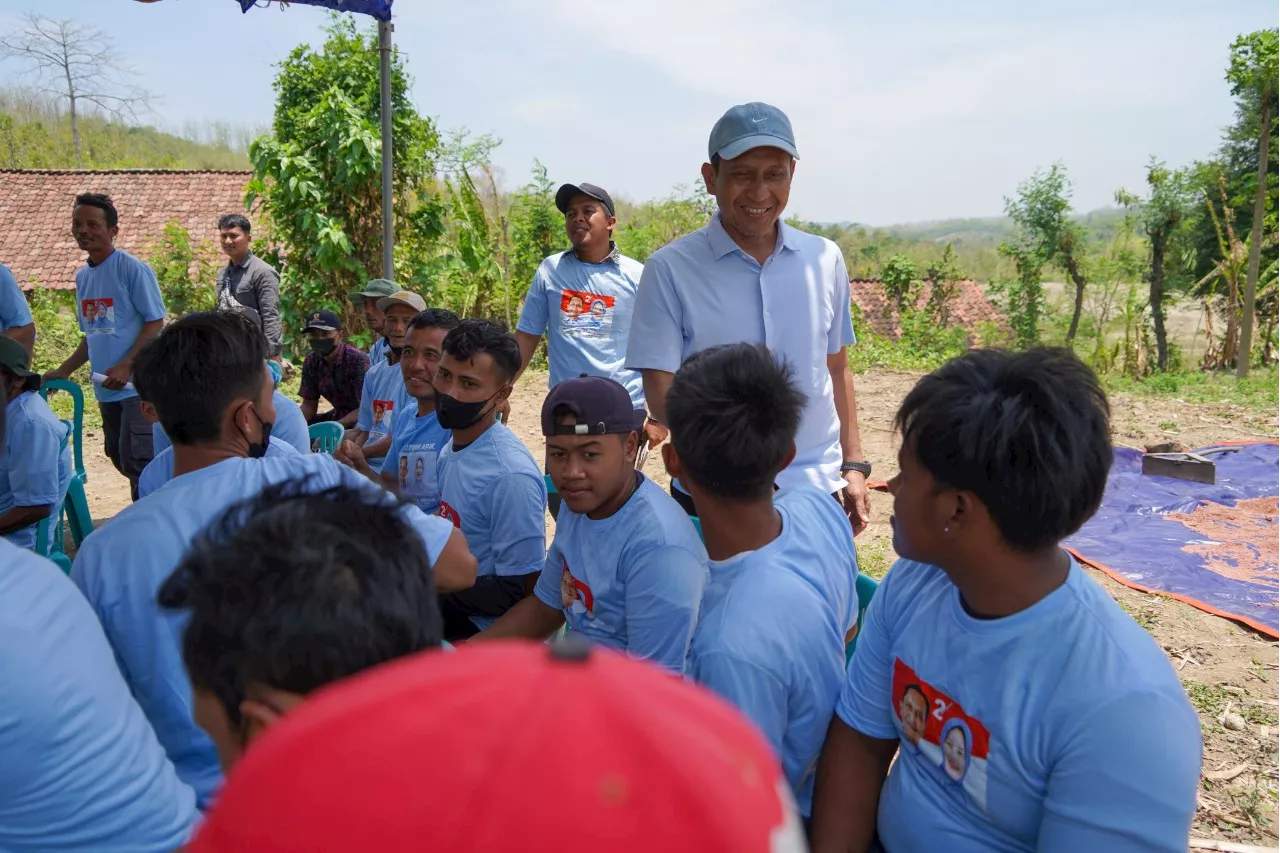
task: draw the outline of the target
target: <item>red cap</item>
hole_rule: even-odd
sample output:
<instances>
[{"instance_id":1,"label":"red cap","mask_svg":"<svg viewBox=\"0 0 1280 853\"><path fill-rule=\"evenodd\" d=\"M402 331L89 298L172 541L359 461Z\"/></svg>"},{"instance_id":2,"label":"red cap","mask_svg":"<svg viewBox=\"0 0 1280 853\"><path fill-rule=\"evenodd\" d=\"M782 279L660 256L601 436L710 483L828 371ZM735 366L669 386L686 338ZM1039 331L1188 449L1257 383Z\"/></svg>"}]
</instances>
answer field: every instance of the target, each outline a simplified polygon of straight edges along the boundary
<instances>
[{"instance_id":1,"label":"red cap","mask_svg":"<svg viewBox=\"0 0 1280 853\"><path fill-rule=\"evenodd\" d=\"M759 733L732 706L652 665L569 639L553 645L512 642L478 644L453 654L429 652L379 667L315 694L251 747L235 768L187 853L419 853L423 852L552 853L581 849L628 853L773 853L805 850L803 833L778 762Z\"/></svg>"}]
</instances>

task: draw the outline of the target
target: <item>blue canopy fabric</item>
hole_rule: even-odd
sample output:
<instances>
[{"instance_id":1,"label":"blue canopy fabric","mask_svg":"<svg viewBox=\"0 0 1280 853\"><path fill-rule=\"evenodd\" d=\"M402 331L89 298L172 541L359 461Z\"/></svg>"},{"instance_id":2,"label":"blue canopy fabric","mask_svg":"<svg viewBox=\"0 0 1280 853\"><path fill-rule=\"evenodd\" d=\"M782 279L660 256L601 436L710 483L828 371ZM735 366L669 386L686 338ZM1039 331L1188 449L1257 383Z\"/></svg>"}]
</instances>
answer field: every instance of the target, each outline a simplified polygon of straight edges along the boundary
<instances>
[{"instance_id":1,"label":"blue canopy fabric","mask_svg":"<svg viewBox=\"0 0 1280 853\"><path fill-rule=\"evenodd\" d=\"M389 21L391 17L391 8L393 0L288 0L291 2L324 7L334 9L338 11L369 15L381 21ZM243 12L247 12L256 5L257 0L239 0Z\"/></svg>"}]
</instances>

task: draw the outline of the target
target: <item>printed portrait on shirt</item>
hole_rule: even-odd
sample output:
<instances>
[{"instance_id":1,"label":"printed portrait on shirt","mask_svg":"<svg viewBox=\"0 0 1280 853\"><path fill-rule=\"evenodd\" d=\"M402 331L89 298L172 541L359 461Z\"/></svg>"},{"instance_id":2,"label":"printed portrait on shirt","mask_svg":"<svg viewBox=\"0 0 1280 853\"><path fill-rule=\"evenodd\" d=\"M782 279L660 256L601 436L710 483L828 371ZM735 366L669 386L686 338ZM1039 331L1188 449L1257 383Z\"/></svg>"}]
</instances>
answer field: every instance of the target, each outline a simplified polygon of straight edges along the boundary
<instances>
[{"instance_id":1,"label":"printed portrait on shirt","mask_svg":"<svg viewBox=\"0 0 1280 853\"><path fill-rule=\"evenodd\" d=\"M394 410L395 400L373 400L372 405L373 422L370 433L386 434L390 432L392 415Z\"/></svg>"},{"instance_id":2,"label":"printed portrait on shirt","mask_svg":"<svg viewBox=\"0 0 1280 853\"><path fill-rule=\"evenodd\" d=\"M613 296L599 295L584 291L564 290L561 295L561 308L560 327L563 335L579 337L608 337L611 332L615 300Z\"/></svg>"},{"instance_id":3,"label":"printed portrait on shirt","mask_svg":"<svg viewBox=\"0 0 1280 853\"><path fill-rule=\"evenodd\" d=\"M594 618L594 598L590 587L583 581L574 577L570 570L566 560L562 556L562 569L561 586L562 601L565 611L572 615L585 615L587 619Z\"/></svg>"},{"instance_id":4,"label":"printed portrait on shirt","mask_svg":"<svg viewBox=\"0 0 1280 853\"><path fill-rule=\"evenodd\" d=\"M436 472L437 452L432 443L409 444L401 451L399 461L402 485L401 490L404 495L415 498L437 497L438 485Z\"/></svg>"},{"instance_id":5,"label":"printed portrait on shirt","mask_svg":"<svg viewBox=\"0 0 1280 853\"><path fill-rule=\"evenodd\" d=\"M949 695L934 687L900 659L895 659L892 689L892 711L904 748L901 759L922 762L932 777L942 786L959 790L985 813L987 804L987 783L990 736L984 725L966 712L962 706Z\"/></svg>"},{"instance_id":6,"label":"printed portrait on shirt","mask_svg":"<svg viewBox=\"0 0 1280 853\"><path fill-rule=\"evenodd\" d=\"M85 334L108 334L114 332L114 301L110 298L97 298L81 300L81 310Z\"/></svg>"},{"instance_id":7,"label":"printed portrait on shirt","mask_svg":"<svg viewBox=\"0 0 1280 853\"><path fill-rule=\"evenodd\" d=\"M399 475L400 485L402 492L406 490L408 482L407 478L409 465L409 456L406 454L401 454L399 462Z\"/></svg>"}]
</instances>

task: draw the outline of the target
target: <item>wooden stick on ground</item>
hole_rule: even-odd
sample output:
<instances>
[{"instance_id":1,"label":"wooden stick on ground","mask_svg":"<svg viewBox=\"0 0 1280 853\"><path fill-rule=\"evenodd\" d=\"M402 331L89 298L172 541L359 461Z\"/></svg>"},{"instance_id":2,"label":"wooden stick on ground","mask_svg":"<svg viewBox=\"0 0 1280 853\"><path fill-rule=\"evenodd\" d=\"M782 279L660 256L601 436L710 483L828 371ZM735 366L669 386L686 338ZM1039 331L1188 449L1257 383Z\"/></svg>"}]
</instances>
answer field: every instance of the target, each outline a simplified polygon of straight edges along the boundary
<instances>
[{"instance_id":1,"label":"wooden stick on ground","mask_svg":"<svg viewBox=\"0 0 1280 853\"><path fill-rule=\"evenodd\" d=\"M1272 853L1274 848L1251 845L1227 841L1208 839L1199 839L1191 838L1189 842L1189 850L1198 850L1217 851L1221 853Z\"/></svg>"}]
</instances>

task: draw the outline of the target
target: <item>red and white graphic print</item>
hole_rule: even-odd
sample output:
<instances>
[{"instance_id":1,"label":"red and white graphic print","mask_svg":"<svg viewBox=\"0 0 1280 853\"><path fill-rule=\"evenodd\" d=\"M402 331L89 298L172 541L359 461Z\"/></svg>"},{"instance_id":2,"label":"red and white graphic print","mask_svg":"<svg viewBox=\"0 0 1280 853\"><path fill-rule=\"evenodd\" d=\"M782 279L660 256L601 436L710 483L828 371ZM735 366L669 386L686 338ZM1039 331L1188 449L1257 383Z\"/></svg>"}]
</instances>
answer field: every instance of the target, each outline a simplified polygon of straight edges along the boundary
<instances>
[{"instance_id":1,"label":"red and white graphic print","mask_svg":"<svg viewBox=\"0 0 1280 853\"><path fill-rule=\"evenodd\" d=\"M588 337L606 337L611 330L615 301L615 297L590 293L585 291L565 290L561 293L560 312L560 327L562 334L567 336Z\"/></svg>"},{"instance_id":2,"label":"red and white graphic print","mask_svg":"<svg viewBox=\"0 0 1280 853\"><path fill-rule=\"evenodd\" d=\"M461 521L458 512L446 502L442 500L439 507L438 515L450 521L455 528L461 528Z\"/></svg>"},{"instance_id":3,"label":"red and white graphic print","mask_svg":"<svg viewBox=\"0 0 1280 853\"><path fill-rule=\"evenodd\" d=\"M959 785L975 804L985 812L990 734L982 722L966 713L961 705L945 693L933 687L900 659L895 659L891 698L894 717L900 729L904 757L925 762L941 783Z\"/></svg>"},{"instance_id":4,"label":"red and white graphic print","mask_svg":"<svg viewBox=\"0 0 1280 853\"><path fill-rule=\"evenodd\" d=\"M80 308L82 320L82 327L85 334L112 334L115 330L114 301L110 298L90 298L81 300Z\"/></svg>"},{"instance_id":5,"label":"red and white graphic print","mask_svg":"<svg viewBox=\"0 0 1280 853\"><path fill-rule=\"evenodd\" d=\"M562 603L566 611L579 614L585 613L587 618L594 618L594 598L590 587L583 581L574 577L568 566L567 561L562 557L562 572L561 585Z\"/></svg>"}]
</instances>

